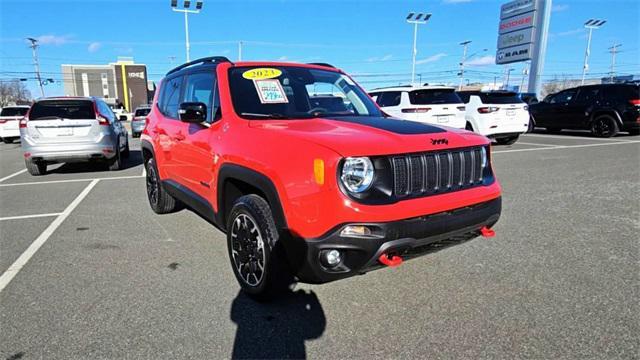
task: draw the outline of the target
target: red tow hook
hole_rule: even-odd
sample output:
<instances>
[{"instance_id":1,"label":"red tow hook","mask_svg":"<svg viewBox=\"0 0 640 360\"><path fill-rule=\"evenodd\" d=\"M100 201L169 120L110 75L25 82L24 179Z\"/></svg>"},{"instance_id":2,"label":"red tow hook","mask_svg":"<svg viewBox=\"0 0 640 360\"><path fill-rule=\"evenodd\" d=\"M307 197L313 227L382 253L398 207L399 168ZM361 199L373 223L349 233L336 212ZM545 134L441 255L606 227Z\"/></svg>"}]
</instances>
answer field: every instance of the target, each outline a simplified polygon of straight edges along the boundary
<instances>
[{"instance_id":1,"label":"red tow hook","mask_svg":"<svg viewBox=\"0 0 640 360\"><path fill-rule=\"evenodd\" d=\"M382 254L378 259L381 264L391 267L395 267L398 266L402 264L403 260L401 257L396 255Z\"/></svg>"},{"instance_id":2,"label":"red tow hook","mask_svg":"<svg viewBox=\"0 0 640 360\"><path fill-rule=\"evenodd\" d=\"M480 231L481 235L486 238L491 238L495 236L495 231L485 226L480 229Z\"/></svg>"}]
</instances>

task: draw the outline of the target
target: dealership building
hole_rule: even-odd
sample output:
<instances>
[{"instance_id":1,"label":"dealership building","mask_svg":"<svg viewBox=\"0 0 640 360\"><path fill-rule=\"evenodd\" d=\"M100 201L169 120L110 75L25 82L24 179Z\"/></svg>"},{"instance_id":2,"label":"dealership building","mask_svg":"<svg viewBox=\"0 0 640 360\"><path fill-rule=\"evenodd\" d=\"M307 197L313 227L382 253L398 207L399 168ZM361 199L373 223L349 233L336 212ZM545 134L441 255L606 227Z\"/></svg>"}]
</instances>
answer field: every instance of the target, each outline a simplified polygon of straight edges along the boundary
<instances>
[{"instance_id":1,"label":"dealership building","mask_svg":"<svg viewBox=\"0 0 640 360\"><path fill-rule=\"evenodd\" d=\"M153 95L154 87L153 83L148 81L146 64L135 64L132 58L118 58L117 62L104 65L78 65L62 64L62 70L65 95L71 96L93 96L103 98L109 105L116 106L120 104L129 112L133 111L137 106L149 103Z\"/></svg>"}]
</instances>

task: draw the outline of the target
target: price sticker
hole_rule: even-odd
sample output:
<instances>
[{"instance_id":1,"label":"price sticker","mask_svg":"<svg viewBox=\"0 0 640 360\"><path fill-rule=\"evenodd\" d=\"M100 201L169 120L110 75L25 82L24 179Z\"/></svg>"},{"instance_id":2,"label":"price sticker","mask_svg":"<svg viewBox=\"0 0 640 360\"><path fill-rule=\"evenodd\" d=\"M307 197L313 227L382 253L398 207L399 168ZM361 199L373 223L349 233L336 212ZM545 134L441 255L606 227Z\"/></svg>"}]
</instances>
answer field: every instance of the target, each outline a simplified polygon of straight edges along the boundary
<instances>
[{"instance_id":1,"label":"price sticker","mask_svg":"<svg viewBox=\"0 0 640 360\"><path fill-rule=\"evenodd\" d=\"M275 79L269 79L265 80L253 80L258 93L260 100L261 104L270 104L289 103L285 93L283 88L279 81Z\"/></svg>"}]
</instances>

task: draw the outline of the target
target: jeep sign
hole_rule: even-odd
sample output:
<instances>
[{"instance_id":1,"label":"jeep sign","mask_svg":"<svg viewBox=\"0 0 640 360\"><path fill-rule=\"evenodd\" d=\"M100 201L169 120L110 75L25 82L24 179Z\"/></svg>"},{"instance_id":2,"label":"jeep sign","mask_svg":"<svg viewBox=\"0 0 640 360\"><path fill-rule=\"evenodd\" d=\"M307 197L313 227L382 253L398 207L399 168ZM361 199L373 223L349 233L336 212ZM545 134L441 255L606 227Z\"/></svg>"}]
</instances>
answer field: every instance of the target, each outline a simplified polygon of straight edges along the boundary
<instances>
[{"instance_id":1,"label":"jeep sign","mask_svg":"<svg viewBox=\"0 0 640 360\"><path fill-rule=\"evenodd\" d=\"M522 30L512 32L501 35L498 38L497 49L504 49L509 47L522 45L533 42L535 34L534 33L535 27L530 27L530 28Z\"/></svg>"},{"instance_id":2,"label":"jeep sign","mask_svg":"<svg viewBox=\"0 0 640 360\"><path fill-rule=\"evenodd\" d=\"M499 25L499 34L501 35L510 32L525 29L531 27L535 24L536 16L536 11L530 12L502 20Z\"/></svg>"},{"instance_id":3,"label":"jeep sign","mask_svg":"<svg viewBox=\"0 0 640 360\"><path fill-rule=\"evenodd\" d=\"M533 43L529 43L524 45L516 46L498 50L496 57L496 64L505 64L522 61L529 60L533 53Z\"/></svg>"}]
</instances>

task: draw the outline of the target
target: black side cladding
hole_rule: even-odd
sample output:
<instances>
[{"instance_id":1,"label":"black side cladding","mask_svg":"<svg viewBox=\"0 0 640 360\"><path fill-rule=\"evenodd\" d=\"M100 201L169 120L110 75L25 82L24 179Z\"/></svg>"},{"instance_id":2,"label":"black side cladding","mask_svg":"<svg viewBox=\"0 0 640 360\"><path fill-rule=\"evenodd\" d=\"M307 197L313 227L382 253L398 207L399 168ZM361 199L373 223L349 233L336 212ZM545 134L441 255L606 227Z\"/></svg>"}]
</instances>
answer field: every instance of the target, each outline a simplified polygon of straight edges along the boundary
<instances>
[{"instance_id":1,"label":"black side cladding","mask_svg":"<svg viewBox=\"0 0 640 360\"><path fill-rule=\"evenodd\" d=\"M331 118L327 117L328 120L348 122L368 126L387 131L399 134L413 135L422 134L429 134L447 132L441 128L427 124L404 120L394 118L390 118L367 116L338 116L340 117Z\"/></svg>"}]
</instances>

